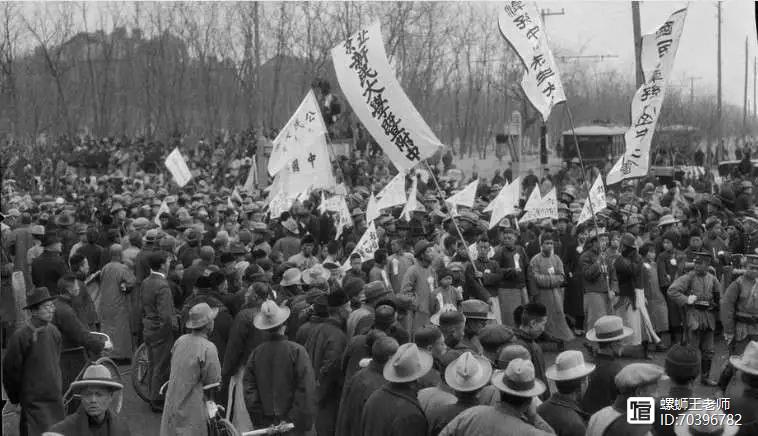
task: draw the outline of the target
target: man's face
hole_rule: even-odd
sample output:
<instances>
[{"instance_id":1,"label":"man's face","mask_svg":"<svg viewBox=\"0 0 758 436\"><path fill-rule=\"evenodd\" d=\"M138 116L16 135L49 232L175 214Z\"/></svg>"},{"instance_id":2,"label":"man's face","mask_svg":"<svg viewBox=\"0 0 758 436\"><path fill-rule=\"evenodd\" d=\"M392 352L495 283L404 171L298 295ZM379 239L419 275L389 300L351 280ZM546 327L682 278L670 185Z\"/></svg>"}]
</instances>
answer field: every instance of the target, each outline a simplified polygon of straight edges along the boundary
<instances>
[{"instance_id":1,"label":"man's face","mask_svg":"<svg viewBox=\"0 0 758 436\"><path fill-rule=\"evenodd\" d=\"M443 332L444 340L445 344L449 347L453 347L458 344L464 335L464 330L465 324L461 323L454 326L447 327Z\"/></svg>"},{"instance_id":2,"label":"man's face","mask_svg":"<svg viewBox=\"0 0 758 436\"><path fill-rule=\"evenodd\" d=\"M75 281L72 283L70 283L66 285L66 289L67 293L71 295L73 297L77 297L80 293L81 289L80 288L79 281Z\"/></svg>"},{"instance_id":3,"label":"man's face","mask_svg":"<svg viewBox=\"0 0 758 436\"><path fill-rule=\"evenodd\" d=\"M541 317L540 319L534 320L530 322L525 330L532 338L536 338L540 336L544 332L547 321L547 317Z\"/></svg>"},{"instance_id":4,"label":"man's face","mask_svg":"<svg viewBox=\"0 0 758 436\"><path fill-rule=\"evenodd\" d=\"M697 274L702 275L704 275L707 271L708 267L708 263L706 260L698 258L695 262L695 264L694 268Z\"/></svg>"},{"instance_id":5,"label":"man's face","mask_svg":"<svg viewBox=\"0 0 758 436\"><path fill-rule=\"evenodd\" d=\"M309 243L305 244L303 244L301 248L302 248L302 252L305 257L310 257L312 254L314 245Z\"/></svg>"},{"instance_id":6,"label":"man's face","mask_svg":"<svg viewBox=\"0 0 758 436\"><path fill-rule=\"evenodd\" d=\"M673 245L672 241L668 240L669 239L664 239L662 246L663 246L664 251L669 251L673 249Z\"/></svg>"},{"instance_id":7,"label":"man's face","mask_svg":"<svg viewBox=\"0 0 758 436\"><path fill-rule=\"evenodd\" d=\"M552 253L554 246L554 242L551 240L546 240L542 242L541 249L543 254L545 255L549 255Z\"/></svg>"},{"instance_id":8,"label":"man's face","mask_svg":"<svg viewBox=\"0 0 758 436\"><path fill-rule=\"evenodd\" d=\"M699 237L691 237L690 240L690 246L695 249L699 249L702 247L703 243L702 239Z\"/></svg>"},{"instance_id":9,"label":"man's face","mask_svg":"<svg viewBox=\"0 0 758 436\"><path fill-rule=\"evenodd\" d=\"M52 322L55 311L55 306L52 301L48 301L37 307L33 312L38 318L46 322Z\"/></svg>"},{"instance_id":10,"label":"man's face","mask_svg":"<svg viewBox=\"0 0 758 436\"><path fill-rule=\"evenodd\" d=\"M398 253L400 250L400 245L398 241L392 241L390 245L391 245L391 249L393 253Z\"/></svg>"},{"instance_id":11,"label":"man's face","mask_svg":"<svg viewBox=\"0 0 758 436\"><path fill-rule=\"evenodd\" d=\"M452 275L447 275L440 279L440 285L443 287L448 287L452 285L453 280Z\"/></svg>"},{"instance_id":12,"label":"man's face","mask_svg":"<svg viewBox=\"0 0 758 436\"><path fill-rule=\"evenodd\" d=\"M509 233L504 233L502 237L503 245L506 247L511 248L515 245L516 241L516 239L515 234L508 232Z\"/></svg>"},{"instance_id":13,"label":"man's face","mask_svg":"<svg viewBox=\"0 0 758 436\"><path fill-rule=\"evenodd\" d=\"M79 235L79 241L83 243L87 243L87 237L86 233L82 233L80 234Z\"/></svg>"},{"instance_id":14,"label":"man's face","mask_svg":"<svg viewBox=\"0 0 758 436\"><path fill-rule=\"evenodd\" d=\"M477 250L478 258L481 260L485 260L487 259L489 254L490 246L489 242L485 242L481 241L477 243Z\"/></svg>"},{"instance_id":15,"label":"man's face","mask_svg":"<svg viewBox=\"0 0 758 436\"><path fill-rule=\"evenodd\" d=\"M82 404L88 416L93 417L102 417L111 405L113 398L113 393L109 390L105 388L92 386L86 388L81 392L80 396Z\"/></svg>"},{"instance_id":16,"label":"man's face","mask_svg":"<svg viewBox=\"0 0 758 436\"><path fill-rule=\"evenodd\" d=\"M609 244L609 238L606 236L602 236L598 237L598 245L601 252L606 250Z\"/></svg>"},{"instance_id":17,"label":"man's face","mask_svg":"<svg viewBox=\"0 0 758 436\"><path fill-rule=\"evenodd\" d=\"M446 345L444 336L440 336L431 347L431 352L433 357L439 359L444 355L447 350L447 345Z\"/></svg>"},{"instance_id":18,"label":"man's face","mask_svg":"<svg viewBox=\"0 0 758 436\"><path fill-rule=\"evenodd\" d=\"M559 232L564 233L566 232L567 228L567 222L564 220L559 220L557 224L557 228Z\"/></svg>"},{"instance_id":19,"label":"man's face","mask_svg":"<svg viewBox=\"0 0 758 436\"><path fill-rule=\"evenodd\" d=\"M428 247L423 253L422 255L422 259L427 262L432 262L432 261L434 257L433 249L432 247Z\"/></svg>"},{"instance_id":20,"label":"man's face","mask_svg":"<svg viewBox=\"0 0 758 436\"><path fill-rule=\"evenodd\" d=\"M350 261L351 269L355 272L359 272L361 269L361 265L362 263L360 258L355 258Z\"/></svg>"}]
</instances>

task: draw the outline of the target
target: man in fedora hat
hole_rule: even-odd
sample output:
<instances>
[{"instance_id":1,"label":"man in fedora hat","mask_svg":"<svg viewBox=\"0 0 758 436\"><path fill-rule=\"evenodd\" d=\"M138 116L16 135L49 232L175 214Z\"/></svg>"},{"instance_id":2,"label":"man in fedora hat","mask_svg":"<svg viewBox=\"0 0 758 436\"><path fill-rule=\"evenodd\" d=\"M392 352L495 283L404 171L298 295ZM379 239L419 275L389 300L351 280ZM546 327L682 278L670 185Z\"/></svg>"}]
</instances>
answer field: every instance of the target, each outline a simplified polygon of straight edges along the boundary
<instances>
[{"instance_id":1,"label":"man in fedora hat","mask_svg":"<svg viewBox=\"0 0 758 436\"><path fill-rule=\"evenodd\" d=\"M758 341L751 341L745 348L741 356L732 356L729 361L731 365L742 373L742 380L745 386L745 390L740 397L733 399L731 410L732 413L739 413L742 417L741 426L738 436L745 436L758 434Z\"/></svg>"},{"instance_id":2,"label":"man in fedora hat","mask_svg":"<svg viewBox=\"0 0 758 436\"><path fill-rule=\"evenodd\" d=\"M737 355L741 353L750 341L758 341L758 292L756 288L758 277L758 255L747 255L746 271L728 286L721 300L720 309L725 340L728 346L730 355ZM725 392L734 371L731 366L727 365L719 380L719 387Z\"/></svg>"},{"instance_id":3,"label":"man in fedora hat","mask_svg":"<svg viewBox=\"0 0 758 436\"><path fill-rule=\"evenodd\" d=\"M190 434L201 436L208 435L206 402L214 400L214 394L221 382L221 367L216 347L208 338L214 327L214 323L218 310L210 307L207 303L199 303L191 308L185 324L188 333L178 338L171 349L171 367L161 424L161 436Z\"/></svg>"},{"instance_id":4,"label":"man in fedora hat","mask_svg":"<svg viewBox=\"0 0 758 436\"><path fill-rule=\"evenodd\" d=\"M312 320L314 324L304 344L305 349L310 357L317 383L316 395L318 410L316 417L316 431L319 436L330 435L334 433L342 388L343 378L341 363L347 344L347 337L343 327L349 314L349 299L340 289L322 297L327 299L327 318L317 318Z\"/></svg>"},{"instance_id":5,"label":"man in fedora hat","mask_svg":"<svg viewBox=\"0 0 758 436\"><path fill-rule=\"evenodd\" d=\"M576 350L568 350L559 354L556 358L555 364L547 369L545 377L555 382L557 392L553 393L547 401L538 406L537 411L542 418L553 428L557 430L562 436L584 436L586 431L586 422L590 416L581 411L580 402L587 384L587 378L595 369L595 365L591 363L585 363L582 353Z\"/></svg>"},{"instance_id":6,"label":"man in fedora hat","mask_svg":"<svg viewBox=\"0 0 758 436\"><path fill-rule=\"evenodd\" d=\"M659 383L664 376L664 369L659 366L648 363L633 363L624 367L614 378L614 384L619 392L613 404L606 407L593 414L588 424L586 436L621 435L643 435L648 434L652 426L648 424L628 423L627 418L627 400L632 397L656 397Z\"/></svg>"},{"instance_id":7,"label":"man in fedora hat","mask_svg":"<svg viewBox=\"0 0 758 436\"><path fill-rule=\"evenodd\" d=\"M58 433L64 435L93 436L97 435L110 436L127 436L131 435L127 422L111 410L120 410L122 384L114 380L112 375L108 368L102 365L96 364L86 368L81 379L72 383L71 391L81 399L81 405L77 411L56 424L49 428L49 432Z\"/></svg>"},{"instance_id":8,"label":"man in fedora hat","mask_svg":"<svg viewBox=\"0 0 758 436\"><path fill-rule=\"evenodd\" d=\"M369 397L362 412L359 429L362 436L401 436L422 435L427 434L428 428L426 417L419 404L417 397L417 390L415 381L422 377L432 368L433 359L430 353L420 350L414 343L402 344L389 361L384 365L383 372L384 379L388 382Z\"/></svg>"},{"instance_id":9,"label":"man in fedora hat","mask_svg":"<svg viewBox=\"0 0 758 436\"><path fill-rule=\"evenodd\" d=\"M465 352L454 361L448 365L445 371L445 381L455 394L457 401L453 404L445 405L429 410L427 414L429 425L429 435L437 436L450 421L466 409L479 405L478 395L482 388L489 383L492 373L492 365L484 356L476 356L470 352Z\"/></svg>"},{"instance_id":10,"label":"man in fedora hat","mask_svg":"<svg viewBox=\"0 0 758 436\"><path fill-rule=\"evenodd\" d=\"M31 318L25 325L15 331L9 339L3 359L3 385L11 404L21 408L19 430L21 436L39 435L51 426L64 418L64 412L62 400L60 356L62 348L62 336L52 322L55 310L54 298L45 287L33 289L27 297L27 304L23 309L31 311Z\"/></svg>"},{"instance_id":11,"label":"man in fedora hat","mask_svg":"<svg viewBox=\"0 0 758 436\"><path fill-rule=\"evenodd\" d=\"M722 293L722 286L716 277L708 271L712 257L709 252L698 252L694 270L689 272L675 280L668 289L667 293L672 302L683 309L685 314L684 323L687 334L687 342L691 344L697 344L702 355L701 368L701 383L707 386L714 386L718 384L710 379L710 373L714 351L714 331L716 327L716 317L715 313L718 309L719 299Z\"/></svg>"},{"instance_id":12,"label":"man in fedora hat","mask_svg":"<svg viewBox=\"0 0 758 436\"><path fill-rule=\"evenodd\" d=\"M623 325L622 319L614 315L607 315L599 318L595 323L594 327L587 332L586 339L591 342L597 343L597 350L594 354L594 359L597 366L595 370L589 377L587 389L581 401L581 409L590 415L611 404L616 397L617 392L613 381L617 373L623 368L625 361L619 359L623 354L622 340L632 334L632 329Z\"/></svg>"},{"instance_id":13,"label":"man in fedora hat","mask_svg":"<svg viewBox=\"0 0 758 436\"><path fill-rule=\"evenodd\" d=\"M342 394L336 428L335 436L350 436L360 433L360 424L361 414L364 409L365 404L371 394L382 387L386 383L382 373L384 365L395 353L399 347L398 341L378 331L378 334L369 335L373 338L370 343L366 341L366 346L370 346L370 361L367 366L361 368L351 377L346 377L346 382Z\"/></svg>"},{"instance_id":14,"label":"man in fedora hat","mask_svg":"<svg viewBox=\"0 0 758 436\"><path fill-rule=\"evenodd\" d=\"M46 287L52 293L57 295L57 282L68 270L65 260L61 257L62 245L60 240L55 234L49 233L44 236L42 245L44 249L43 253L32 262L31 267L31 276L33 284L38 287Z\"/></svg>"},{"instance_id":15,"label":"man in fedora hat","mask_svg":"<svg viewBox=\"0 0 758 436\"><path fill-rule=\"evenodd\" d=\"M266 300L254 318L254 327L269 334L267 340L253 350L245 366L245 374L243 380L245 391L245 403L253 424L263 427L279 424L282 420L295 424L292 435L304 435L312 429L316 412L315 395L315 380L310 358L305 348L294 342L289 341L285 335L286 322L290 315L290 308L280 307L272 300Z\"/></svg>"},{"instance_id":16,"label":"man in fedora hat","mask_svg":"<svg viewBox=\"0 0 758 436\"><path fill-rule=\"evenodd\" d=\"M692 345L674 344L667 353L664 366L666 375L670 378L671 386L669 392L661 398L680 399L681 408L677 409L662 411L660 402L656 402L656 411L655 416L665 413L674 415L675 418L688 409L688 399L694 397L694 383L700 374L700 352ZM651 432L653 436L674 436L675 432L674 426L666 425L660 419L656 419Z\"/></svg>"},{"instance_id":17,"label":"man in fedora hat","mask_svg":"<svg viewBox=\"0 0 758 436\"><path fill-rule=\"evenodd\" d=\"M383 281L374 281L365 285L363 290L364 300L360 308L351 312L347 322L347 334L349 339L356 335L365 334L368 330L373 322L373 316L376 303L381 300L391 295L392 291L388 289Z\"/></svg>"},{"instance_id":18,"label":"man in fedora hat","mask_svg":"<svg viewBox=\"0 0 758 436\"><path fill-rule=\"evenodd\" d=\"M504 371L496 372L491 381L494 386L500 391L500 405L495 407L486 405L472 407L458 414L441 432L441 436L486 435L500 435L517 436L526 435L539 436L555 434L549 424L537 414L533 404L533 399L546 391L546 385L535 377L535 369L531 361L517 358L510 362L508 366Z\"/></svg>"}]
</instances>

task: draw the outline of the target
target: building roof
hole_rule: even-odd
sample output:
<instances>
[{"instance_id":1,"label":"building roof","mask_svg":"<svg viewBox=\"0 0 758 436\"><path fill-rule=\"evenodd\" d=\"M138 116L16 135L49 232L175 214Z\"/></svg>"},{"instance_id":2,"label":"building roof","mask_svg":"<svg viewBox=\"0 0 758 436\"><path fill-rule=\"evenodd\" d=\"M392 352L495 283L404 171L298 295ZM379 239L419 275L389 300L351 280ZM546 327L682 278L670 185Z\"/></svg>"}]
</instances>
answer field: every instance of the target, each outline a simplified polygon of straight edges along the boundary
<instances>
[{"instance_id":1,"label":"building roof","mask_svg":"<svg viewBox=\"0 0 758 436\"><path fill-rule=\"evenodd\" d=\"M622 135L626 133L628 127L618 126L594 125L587 126L575 127L575 134L578 136L609 136ZM572 130L567 130L561 133L563 135L572 135Z\"/></svg>"}]
</instances>

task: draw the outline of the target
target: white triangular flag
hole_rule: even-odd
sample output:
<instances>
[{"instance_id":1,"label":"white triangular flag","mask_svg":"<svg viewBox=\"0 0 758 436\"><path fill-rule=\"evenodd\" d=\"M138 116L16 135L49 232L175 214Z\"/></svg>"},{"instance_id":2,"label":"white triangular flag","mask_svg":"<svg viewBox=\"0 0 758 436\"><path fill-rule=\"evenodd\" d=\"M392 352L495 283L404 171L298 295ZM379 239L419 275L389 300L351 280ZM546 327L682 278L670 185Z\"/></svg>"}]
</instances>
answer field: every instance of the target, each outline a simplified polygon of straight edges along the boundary
<instances>
[{"instance_id":1,"label":"white triangular flag","mask_svg":"<svg viewBox=\"0 0 758 436\"><path fill-rule=\"evenodd\" d=\"M454 194L445 201L451 204L465 206L469 208L473 208L476 196L479 181L480 180L476 179L465 187L464 189Z\"/></svg>"},{"instance_id":2,"label":"white triangular flag","mask_svg":"<svg viewBox=\"0 0 758 436\"><path fill-rule=\"evenodd\" d=\"M373 193L372 193L369 200L366 211L366 220L372 223L374 219L380 216L380 211L377 206L377 201Z\"/></svg>"},{"instance_id":3,"label":"white triangular flag","mask_svg":"<svg viewBox=\"0 0 758 436\"><path fill-rule=\"evenodd\" d=\"M377 207L379 210L406 203L405 178L405 173L401 171L381 190L377 196L378 200L377 203Z\"/></svg>"},{"instance_id":4,"label":"white triangular flag","mask_svg":"<svg viewBox=\"0 0 758 436\"><path fill-rule=\"evenodd\" d=\"M338 239L343 232L346 227L353 227L352 218L347 204L344 197L338 196L336 201L338 209L337 211L338 213L337 221L336 225L337 231L335 239Z\"/></svg>"},{"instance_id":5,"label":"white triangular flag","mask_svg":"<svg viewBox=\"0 0 758 436\"><path fill-rule=\"evenodd\" d=\"M493 210L496 201L500 196L504 195L509 192L511 192L509 190L510 184L506 182L506 183L501 189L493 200L487 205L483 211L484 213L489 212ZM516 183L515 179L512 183ZM520 183L520 180L517 182Z\"/></svg>"},{"instance_id":6,"label":"white triangular flag","mask_svg":"<svg viewBox=\"0 0 758 436\"><path fill-rule=\"evenodd\" d=\"M489 228L491 229L495 227L502 219L508 215L516 213L520 194L520 187L521 183L520 178L516 178L515 180L500 192L493 202L492 210Z\"/></svg>"},{"instance_id":7,"label":"white triangular flag","mask_svg":"<svg viewBox=\"0 0 758 436\"><path fill-rule=\"evenodd\" d=\"M370 221L366 230L358 242L350 255L342 266L343 271L350 269L350 258L354 252L360 255L362 262L372 259L374 254L379 247L379 240L374 222Z\"/></svg>"},{"instance_id":8,"label":"white triangular flag","mask_svg":"<svg viewBox=\"0 0 758 436\"><path fill-rule=\"evenodd\" d=\"M558 219L557 196L555 188L551 189L544 197L540 197L538 201L532 202L536 192L539 197L539 188L535 187L525 207L526 214L518 221L521 223L537 220L546 219Z\"/></svg>"},{"instance_id":9,"label":"white triangular flag","mask_svg":"<svg viewBox=\"0 0 758 436\"><path fill-rule=\"evenodd\" d=\"M601 176L598 175L589 192L588 198L585 202L583 208L577 221L577 224L581 224L586 221L592 218L593 216L592 212L596 214L607 207L605 192L605 188ZM592 207L592 211L590 209L590 203Z\"/></svg>"},{"instance_id":10,"label":"white triangular flag","mask_svg":"<svg viewBox=\"0 0 758 436\"><path fill-rule=\"evenodd\" d=\"M327 131L320 111L318 102L312 90L310 90L303 100L298 108L279 133L272 143L272 149L268 164L268 172L272 175L276 174L286 165L294 159L306 160L308 147L317 139L324 136Z\"/></svg>"},{"instance_id":11,"label":"white triangular flag","mask_svg":"<svg viewBox=\"0 0 758 436\"><path fill-rule=\"evenodd\" d=\"M410 222L412 212L416 210L418 206L417 203L417 191L418 177L414 176L410 192L405 206L402 211L400 217L406 221L406 222Z\"/></svg>"},{"instance_id":12,"label":"white triangular flag","mask_svg":"<svg viewBox=\"0 0 758 436\"><path fill-rule=\"evenodd\" d=\"M170 209L167 204L165 200L163 200L155 217L154 218L154 223L160 227L161 225L160 219L160 215L165 212L166 213L170 213Z\"/></svg>"}]
</instances>

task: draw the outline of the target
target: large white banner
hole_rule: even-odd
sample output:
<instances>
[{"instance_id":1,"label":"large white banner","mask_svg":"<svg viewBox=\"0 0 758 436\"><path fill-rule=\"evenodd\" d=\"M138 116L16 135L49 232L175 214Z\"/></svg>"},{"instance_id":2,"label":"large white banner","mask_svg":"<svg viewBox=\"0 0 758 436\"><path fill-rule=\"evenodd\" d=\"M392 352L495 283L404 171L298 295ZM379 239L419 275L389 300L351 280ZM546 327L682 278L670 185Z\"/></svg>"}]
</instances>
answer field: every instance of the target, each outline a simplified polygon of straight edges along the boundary
<instances>
[{"instance_id":1,"label":"large white banner","mask_svg":"<svg viewBox=\"0 0 758 436\"><path fill-rule=\"evenodd\" d=\"M589 192L588 198L584 203L583 208L577 221L577 224L581 224L593 217L593 213L596 214L607 207L605 191L601 176L598 175Z\"/></svg>"},{"instance_id":2,"label":"large white banner","mask_svg":"<svg viewBox=\"0 0 758 436\"><path fill-rule=\"evenodd\" d=\"M655 33L644 35L643 40L644 57L650 60L653 43L657 50L658 61L655 68L645 74L645 82L635 94L631 104L632 124L625 135L626 151L616 163L608 174L606 181L609 185L617 183L625 179L644 177L648 174L651 143L659 116L676 55L687 12L686 8L674 12L665 23L661 25ZM643 68L649 68L650 61L646 60L643 64Z\"/></svg>"},{"instance_id":3,"label":"large white banner","mask_svg":"<svg viewBox=\"0 0 758 436\"><path fill-rule=\"evenodd\" d=\"M268 162L268 168L269 174L273 175L280 171L286 164L295 159L307 156L307 147L319 137L323 138L327 131L321 114L317 100L311 89L303 100L298 108L273 141L271 155Z\"/></svg>"},{"instance_id":4,"label":"large white banner","mask_svg":"<svg viewBox=\"0 0 758 436\"><path fill-rule=\"evenodd\" d=\"M408 170L433 154L442 144L415 108L401 87L387 58L383 44L379 21L357 32L331 51L336 74L342 91L353 110L368 131L399 170Z\"/></svg>"},{"instance_id":5,"label":"large white banner","mask_svg":"<svg viewBox=\"0 0 758 436\"><path fill-rule=\"evenodd\" d=\"M165 161L165 165L171 173L174 179L179 186L179 187L183 187L192 179L192 175L187 165L186 161L180 152L178 148L175 148L168 156Z\"/></svg>"},{"instance_id":6,"label":"large white banner","mask_svg":"<svg viewBox=\"0 0 758 436\"><path fill-rule=\"evenodd\" d=\"M276 186L274 193L281 191L289 198L296 198L317 188L331 189L337 184L333 174L327 146L324 135L321 135L308 145L300 147L305 152L296 154L294 158L285 164L278 172L272 186Z\"/></svg>"},{"instance_id":7,"label":"large white banner","mask_svg":"<svg viewBox=\"0 0 758 436\"><path fill-rule=\"evenodd\" d=\"M501 7L498 18L498 22L501 33L514 49L522 60L525 70L521 83L522 89L534 107L542 114L543 120L547 121L553 107L557 104L566 100L558 68L550 49L547 35L545 31L537 5L533 2L511 1Z\"/></svg>"},{"instance_id":8,"label":"large white banner","mask_svg":"<svg viewBox=\"0 0 758 436\"><path fill-rule=\"evenodd\" d=\"M538 220L547 219L558 219L557 196L555 188L551 189L544 197L541 194L538 186L535 186L524 208L525 212L524 216L518 221L521 223Z\"/></svg>"}]
</instances>

